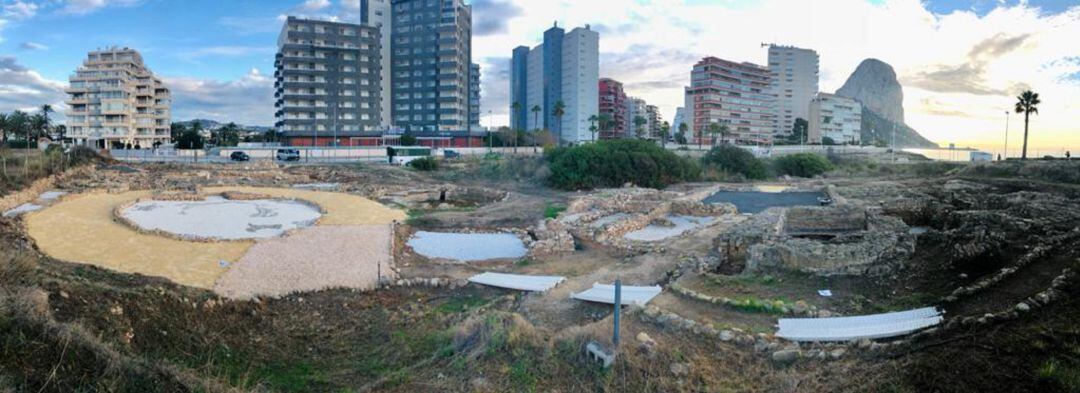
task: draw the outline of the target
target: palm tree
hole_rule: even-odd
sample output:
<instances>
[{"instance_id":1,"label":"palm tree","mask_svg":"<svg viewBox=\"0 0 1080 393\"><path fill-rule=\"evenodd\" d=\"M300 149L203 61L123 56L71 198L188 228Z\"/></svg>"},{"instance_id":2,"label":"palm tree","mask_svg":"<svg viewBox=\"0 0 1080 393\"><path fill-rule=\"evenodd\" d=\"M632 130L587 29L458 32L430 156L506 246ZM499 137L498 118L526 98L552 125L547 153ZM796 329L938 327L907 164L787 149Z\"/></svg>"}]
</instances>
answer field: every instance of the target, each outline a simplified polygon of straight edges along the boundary
<instances>
[{"instance_id":1,"label":"palm tree","mask_svg":"<svg viewBox=\"0 0 1080 393\"><path fill-rule=\"evenodd\" d=\"M560 100L554 104L552 115L556 118L557 126L557 145L560 146L562 145L562 128L561 119L565 114L566 105Z\"/></svg>"},{"instance_id":2,"label":"palm tree","mask_svg":"<svg viewBox=\"0 0 1080 393\"><path fill-rule=\"evenodd\" d=\"M592 134L592 139L595 143L596 140L597 124L600 118L599 116L594 114L595 115L591 115L588 119L591 123L589 129Z\"/></svg>"},{"instance_id":3,"label":"palm tree","mask_svg":"<svg viewBox=\"0 0 1080 393\"><path fill-rule=\"evenodd\" d=\"M1026 160L1027 156L1028 137L1029 125L1029 119L1031 114L1038 114L1038 109L1037 107L1041 102L1037 93L1028 90L1021 93L1017 98L1017 102L1015 105L1015 110L1018 114L1022 113L1025 117L1024 119L1025 123L1024 138L1022 154L1021 160Z\"/></svg>"},{"instance_id":4,"label":"palm tree","mask_svg":"<svg viewBox=\"0 0 1080 393\"><path fill-rule=\"evenodd\" d=\"M670 135L670 131L671 127L669 123L666 121L661 124L660 131L661 144L662 148L666 148L666 142Z\"/></svg>"},{"instance_id":5,"label":"palm tree","mask_svg":"<svg viewBox=\"0 0 1080 393\"><path fill-rule=\"evenodd\" d=\"M533 113L534 117L534 124L536 129L538 130L541 128L539 122L538 118L539 114L542 110L542 108L538 105L536 105L530 109Z\"/></svg>"},{"instance_id":6,"label":"palm tree","mask_svg":"<svg viewBox=\"0 0 1080 393\"><path fill-rule=\"evenodd\" d=\"M721 127L719 122L714 122L707 125L707 132L711 138L711 146L716 146L716 135L721 133Z\"/></svg>"},{"instance_id":7,"label":"palm tree","mask_svg":"<svg viewBox=\"0 0 1080 393\"><path fill-rule=\"evenodd\" d=\"M635 127L635 135L639 138L644 138L644 131L643 126L649 121L641 116L636 116L633 120Z\"/></svg>"},{"instance_id":8,"label":"palm tree","mask_svg":"<svg viewBox=\"0 0 1080 393\"><path fill-rule=\"evenodd\" d=\"M519 113L522 107L522 103L516 101L512 103L511 107L512 111L512 114L511 118L514 119ZM512 126L514 126L513 123Z\"/></svg>"},{"instance_id":9,"label":"palm tree","mask_svg":"<svg viewBox=\"0 0 1080 393\"><path fill-rule=\"evenodd\" d=\"M50 128L51 123L50 114L54 112L54 110L50 104L43 104L40 108L41 115L42 115L45 121L45 127L46 129ZM49 130L46 130L46 134L47 132Z\"/></svg>"},{"instance_id":10,"label":"palm tree","mask_svg":"<svg viewBox=\"0 0 1080 393\"><path fill-rule=\"evenodd\" d=\"M685 144L685 136L689 129L689 127L687 123L684 122L679 124L678 129L678 133L682 135L682 142L679 142ZM679 138L677 136L677 142Z\"/></svg>"},{"instance_id":11,"label":"palm tree","mask_svg":"<svg viewBox=\"0 0 1080 393\"><path fill-rule=\"evenodd\" d=\"M598 126L601 136L603 136L605 131L609 129L612 123L612 119L611 115L607 114L600 114L597 119Z\"/></svg>"},{"instance_id":12,"label":"palm tree","mask_svg":"<svg viewBox=\"0 0 1080 393\"><path fill-rule=\"evenodd\" d=\"M2 142L5 146L8 138L8 128L9 126L8 115L0 112L0 133L2 133Z\"/></svg>"}]
</instances>

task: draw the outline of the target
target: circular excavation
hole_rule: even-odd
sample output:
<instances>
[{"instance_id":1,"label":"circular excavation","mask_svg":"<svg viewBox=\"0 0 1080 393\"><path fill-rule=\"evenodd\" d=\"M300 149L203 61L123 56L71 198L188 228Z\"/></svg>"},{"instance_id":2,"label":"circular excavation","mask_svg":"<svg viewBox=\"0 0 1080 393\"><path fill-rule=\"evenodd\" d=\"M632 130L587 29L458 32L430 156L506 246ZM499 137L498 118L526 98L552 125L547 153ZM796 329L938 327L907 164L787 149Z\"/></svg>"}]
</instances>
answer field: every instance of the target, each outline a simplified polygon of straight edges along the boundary
<instances>
[{"instance_id":1,"label":"circular excavation","mask_svg":"<svg viewBox=\"0 0 1080 393\"><path fill-rule=\"evenodd\" d=\"M318 207L301 201L273 199L231 200L221 196L209 196L202 200L142 200L120 210L118 216L124 221L138 229L153 232L161 232L184 239L209 240L265 239L280 236L289 231L312 226L322 215Z\"/></svg>"}]
</instances>

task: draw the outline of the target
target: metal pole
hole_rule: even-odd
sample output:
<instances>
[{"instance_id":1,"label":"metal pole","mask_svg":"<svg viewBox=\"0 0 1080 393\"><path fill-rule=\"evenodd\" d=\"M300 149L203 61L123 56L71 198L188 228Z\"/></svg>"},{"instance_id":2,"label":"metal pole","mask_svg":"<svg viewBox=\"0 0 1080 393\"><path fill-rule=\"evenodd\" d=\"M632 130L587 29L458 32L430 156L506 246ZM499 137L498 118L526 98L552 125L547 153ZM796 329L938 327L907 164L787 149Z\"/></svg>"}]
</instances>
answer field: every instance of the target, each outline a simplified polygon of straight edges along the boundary
<instances>
[{"instance_id":1,"label":"metal pole","mask_svg":"<svg viewBox=\"0 0 1080 393\"><path fill-rule=\"evenodd\" d=\"M1007 151L1008 143L1009 122L1010 112L1005 110L1006 118L1005 140L1004 149L1004 157L1006 161L1008 157L1008 149Z\"/></svg>"},{"instance_id":2,"label":"metal pole","mask_svg":"<svg viewBox=\"0 0 1080 393\"><path fill-rule=\"evenodd\" d=\"M618 348L620 336L621 300L621 280L617 279L615 283L614 317L614 323L613 340L614 350Z\"/></svg>"}]
</instances>

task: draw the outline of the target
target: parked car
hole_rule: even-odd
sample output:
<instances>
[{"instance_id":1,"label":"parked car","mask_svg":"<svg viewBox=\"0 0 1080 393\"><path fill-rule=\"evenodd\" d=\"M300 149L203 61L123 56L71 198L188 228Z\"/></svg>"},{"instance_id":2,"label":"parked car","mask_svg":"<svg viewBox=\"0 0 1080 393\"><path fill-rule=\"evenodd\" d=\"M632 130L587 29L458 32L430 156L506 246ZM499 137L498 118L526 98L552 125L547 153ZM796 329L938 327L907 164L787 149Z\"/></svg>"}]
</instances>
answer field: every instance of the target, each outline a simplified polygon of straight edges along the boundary
<instances>
[{"instance_id":1,"label":"parked car","mask_svg":"<svg viewBox=\"0 0 1080 393\"><path fill-rule=\"evenodd\" d=\"M459 153L453 150L445 150L443 151L444 155L444 158L450 159L457 158L461 157L461 153Z\"/></svg>"},{"instance_id":2,"label":"parked car","mask_svg":"<svg viewBox=\"0 0 1080 393\"><path fill-rule=\"evenodd\" d=\"M300 161L300 154L299 150L293 149L278 149L276 153L276 159L282 161Z\"/></svg>"},{"instance_id":3,"label":"parked car","mask_svg":"<svg viewBox=\"0 0 1080 393\"><path fill-rule=\"evenodd\" d=\"M236 151L230 154L230 160L240 162L246 161L250 161L250 156L246 153L242 151Z\"/></svg>"}]
</instances>

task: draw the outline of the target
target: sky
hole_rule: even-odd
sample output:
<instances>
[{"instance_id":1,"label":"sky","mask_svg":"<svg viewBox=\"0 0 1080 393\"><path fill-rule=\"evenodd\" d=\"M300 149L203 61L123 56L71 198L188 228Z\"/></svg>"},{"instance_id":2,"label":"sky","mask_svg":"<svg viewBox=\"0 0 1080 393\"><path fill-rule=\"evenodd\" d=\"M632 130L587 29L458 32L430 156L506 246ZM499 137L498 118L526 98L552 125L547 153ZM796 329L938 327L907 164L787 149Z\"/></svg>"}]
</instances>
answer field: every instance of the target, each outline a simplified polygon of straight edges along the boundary
<instances>
[{"instance_id":1,"label":"sky","mask_svg":"<svg viewBox=\"0 0 1080 393\"><path fill-rule=\"evenodd\" d=\"M1031 146L1046 152L1080 149L1080 0L480 0L466 0L474 6L473 58L482 66L483 125L500 125L508 123L509 59L514 46L539 44L542 32L556 22L567 29L588 24L600 33L601 76L623 81L629 94L659 106L665 119L671 121L694 63L706 56L766 64L764 42L815 49L821 56L821 91L834 92L864 58L877 58L893 65L904 88L907 123L935 142L992 149L1005 143L1006 114L1020 91L1029 88L1039 93L1043 102L1031 123ZM133 47L142 53L148 66L172 88L174 121L203 118L254 125L272 125L273 54L284 14L356 21L359 0L0 0L0 112L33 108L48 102L61 109L68 77L91 50L115 45ZM1009 150L1019 147L1023 126L1022 115L1009 115Z\"/></svg>"}]
</instances>

